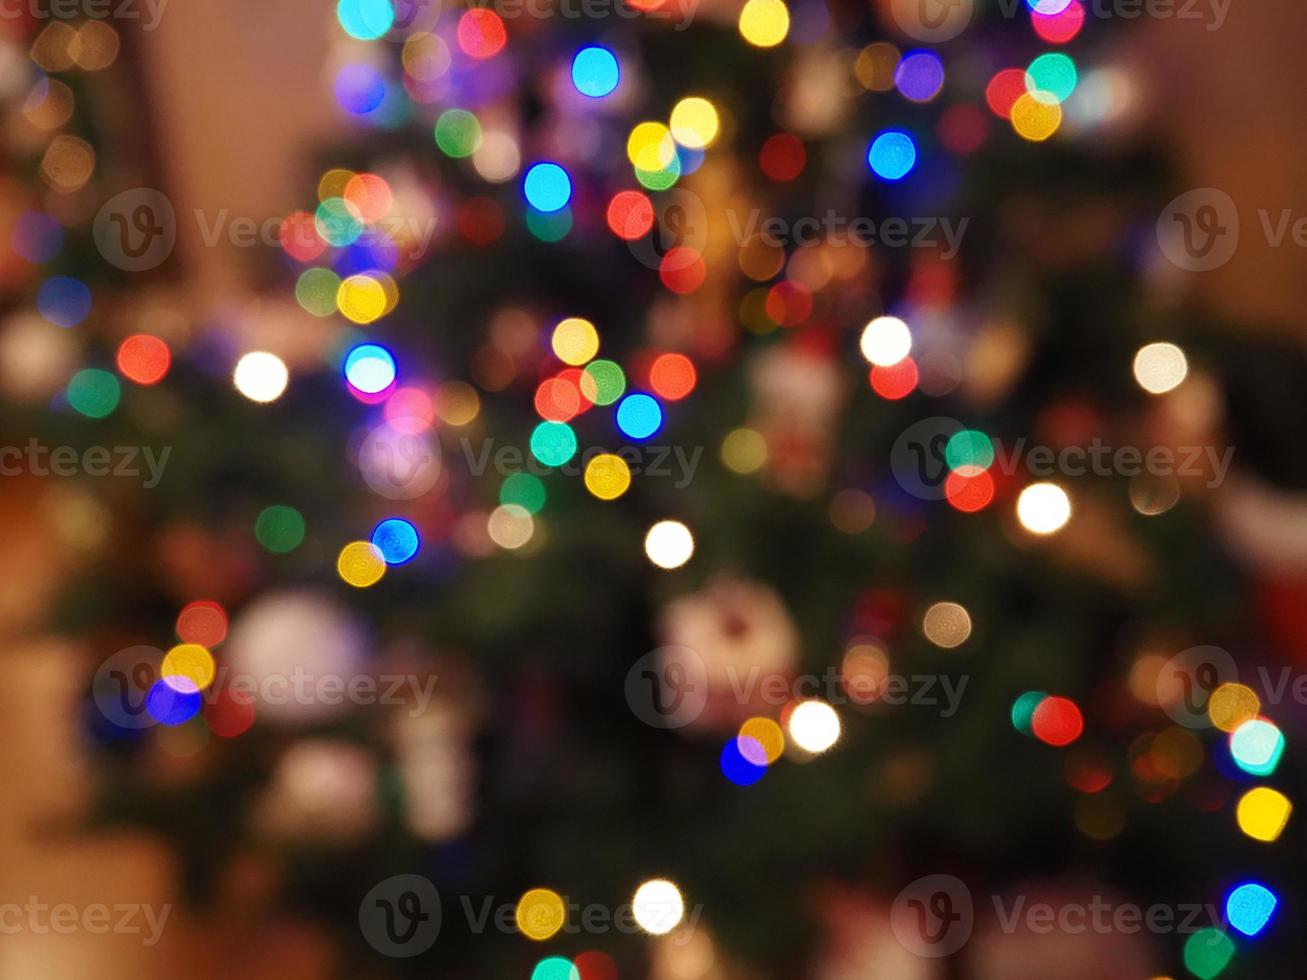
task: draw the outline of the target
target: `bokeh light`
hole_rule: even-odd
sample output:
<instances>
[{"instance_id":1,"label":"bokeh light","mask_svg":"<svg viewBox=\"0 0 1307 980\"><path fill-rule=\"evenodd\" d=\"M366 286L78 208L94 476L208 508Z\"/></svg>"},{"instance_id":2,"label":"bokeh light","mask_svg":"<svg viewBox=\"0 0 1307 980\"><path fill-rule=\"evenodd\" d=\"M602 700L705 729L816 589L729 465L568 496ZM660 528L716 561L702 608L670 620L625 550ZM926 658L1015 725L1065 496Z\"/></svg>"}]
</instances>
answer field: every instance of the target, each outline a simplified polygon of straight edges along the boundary
<instances>
[{"instance_id":1,"label":"bokeh light","mask_svg":"<svg viewBox=\"0 0 1307 980\"><path fill-rule=\"evenodd\" d=\"M963 606L954 602L937 602L928 608L923 616L922 631L929 641L942 648L951 649L959 646L971 636L972 626L971 617Z\"/></svg>"},{"instance_id":2,"label":"bokeh light","mask_svg":"<svg viewBox=\"0 0 1307 980\"><path fill-rule=\"evenodd\" d=\"M263 509L255 520L254 532L256 540L269 552L275 554L285 554L295 550L303 542L306 531L306 523L301 513L295 508L288 505L276 504Z\"/></svg>"},{"instance_id":3,"label":"bokeh light","mask_svg":"<svg viewBox=\"0 0 1307 980\"><path fill-rule=\"evenodd\" d=\"M1278 840L1293 810L1292 804L1283 793L1268 787L1257 787L1250 790L1241 797L1236 808L1236 817L1239 828L1249 837L1259 842L1270 843Z\"/></svg>"},{"instance_id":4,"label":"bokeh light","mask_svg":"<svg viewBox=\"0 0 1307 980\"><path fill-rule=\"evenodd\" d=\"M741 35L748 43L761 48L773 47L781 43L787 36L790 26L790 16L788 8L782 0L747 0L739 15L738 28Z\"/></svg>"},{"instance_id":5,"label":"bokeh light","mask_svg":"<svg viewBox=\"0 0 1307 980\"><path fill-rule=\"evenodd\" d=\"M568 174L560 165L550 162L542 162L534 165L528 170L524 179L523 190L528 203L537 210L546 214L559 211L566 206L571 197L572 187Z\"/></svg>"},{"instance_id":6,"label":"bokeh light","mask_svg":"<svg viewBox=\"0 0 1307 980\"><path fill-rule=\"evenodd\" d=\"M78 279L59 275L46 280L38 290L36 302L38 311L51 323L59 327L70 328L76 326L85 320L92 308L92 299L90 289Z\"/></svg>"},{"instance_id":7,"label":"bokeh light","mask_svg":"<svg viewBox=\"0 0 1307 980\"><path fill-rule=\"evenodd\" d=\"M1048 482L1029 484L1019 495L1016 508L1018 520L1023 528L1033 534L1044 536L1056 533L1066 525L1072 514L1070 499L1064 490L1056 484Z\"/></svg>"},{"instance_id":8,"label":"bokeh light","mask_svg":"<svg viewBox=\"0 0 1307 980\"><path fill-rule=\"evenodd\" d=\"M555 891L545 888L536 888L528 891L520 899L515 910L515 920L518 930L527 938L537 941L544 941L550 939L560 931L566 922L566 906L562 897ZM572 964L568 963L569 970Z\"/></svg>"},{"instance_id":9,"label":"bokeh light","mask_svg":"<svg viewBox=\"0 0 1307 980\"><path fill-rule=\"evenodd\" d=\"M835 745L841 735L841 723L838 715L829 704L818 700L805 700L796 705L790 713L787 723L789 738L797 747L811 754L823 753Z\"/></svg>"},{"instance_id":10,"label":"bokeh light","mask_svg":"<svg viewBox=\"0 0 1307 980\"><path fill-rule=\"evenodd\" d=\"M1232 927L1249 938L1255 938L1266 928L1280 903L1275 893L1262 884L1254 882L1246 882L1232 889L1227 898L1225 907L1227 920Z\"/></svg>"},{"instance_id":11,"label":"bokeh light","mask_svg":"<svg viewBox=\"0 0 1307 980\"><path fill-rule=\"evenodd\" d=\"M899 181L914 169L917 161L917 150L914 140L906 133L895 129L879 133L868 148L867 159L868 165L874 174L888 181Z\"/></svg>"},{"instance_id":12,"label":"bokeh light","mask_svg":"<svg viewBox=\"0 0 1307 980\"><path fill-rule=\"evenodd\" d=\"M584 470L584 482L588 491L598 499L608 501L615 500L626 492L631 482L630 466L620 457L613 454L600 454L591 459Z\"/></svg>"},{"instance_id":13,"label":"bokeh light","mask_svg":"<svg viewBox=\"0 0 1307 980\"><path fill-rule=\"evenodd\" d=\"M337 571L340 578L348 584L357 588L365 588L376 584L385 575L386 563L379 549L367 541L355 541L346 545L339 554L337 560Z\"/></svg>"},{"instance_id":14,"label":"bokeh light","mask_svg":"<svg viewBox=\"0 0 1307 980\"><path fill-rule=\"evenodd\" d=\"M652 935L666 935L679 925L684 915L684 901L679 888L672 882L666 879L652 879L641 884L636 890L632 899L633 915L640 928Z\"/></svg>"},{"instance_id":15,"label":"bokeh light","mask_svg":"<svg viewBox=\"0 0 1307 980\"><path fill-rule=\"evenodd\" d=\"M859 345L863 357L873 365L888 367L898 363L908 356L912 347L912 336L907 324L901 318L890 316L880 316L869 322L864 328L860 338Z\"/></svg>"},{"instance_id":16,"label":"bokeh light","mask_svg":"<svg viewBox=\"0 0 1307 980\"><path fill-rule=\"evenodd\" d=\"M695 545L693 535L687 526L680 521L664 520L654 524L646 534L644 545L646 555L653 564L664 569L676 569L686 564L693 555Z\"/></svg>"},{"instance_id":17,"label":"bokeh light","mask_svg":"<svg viewBox=\"0 0 1307 980\"><path fill-rule=\"evenodd\" d=\"M662 425L663 417L662 409L656 399L646 393L633 393L623 398L617 408L616 419L619 429L629 438L636 440L647 439L656 433Z\"/></svg>"},{"instance_id":18,"label":"bokeh light","mask_svg":"<svg viewBox=\"0 0 1307 980\"><path fill-rule=\"evenodd\" d=\"M116 409L121 398L121 386L117 377L110 372L96 368L85 368L73 374L68 383L65 394L69 405L78 413L89 418L105 418Z\"/></svg>"},{"instance_id":19,"label":"bokeh light","mask_svg":"<svg viewBox=\"0 0 1307 980\"><path fill-rule=\"evenodd\" d=\"M581 49L574 57L571 68L571 75L574 86L582 94L592 98L601 98L610 94L617 88L620 80L620 70L618 61L614 54L606 48L592 45Z\"/></svg>"},{"instance_id":20,"label":"bokeh light","mask_svg":"<svg viewBox=\"0 0 1307 980\"><path fill-rule=\"evenodd\" d=\"M1031 717L1031 730L1035 737L1051 746L1062 747L1070 744L1080 737L1084 729L1083 717L1077 705L1068 698L1051 696L1043 699L1035 708Z\"/></svg>"},{"instance_id":21,"label":"bokeh light","mask_svg":"<svg viewBox=\"0 0 1307 980\"><path fill-rule=\"evenodd\" d=\"M1286 745L1282 731L1272 722L1263 718L1253 718L1244 722L1230 734L1230 752L1237 765L1245 772L1255 776L1264 777L1275 773Z\"/></svg>"},{"instance_id":22,"label":"bokeh light","mask_svg":"<svg viewBox=\"0 0 1307 980\"><path fill-rule=\"evenodd\" d=\"M372 533L370 539L371 543L378 551L387 565L403 565L415 557L420 546L420 538L416 528L410 521L400 518L389 518L378 523Z\"/></svg>"},{"instance_id":23,"label":"bokeh light","mask_svg":"<svg viewBox=\"0 0 1307 980\"><path fill-rule=\"evenodd\" d=\"M289 373L285 364L280 358L270 352L256 351L245 354L236 364L233 375L233 382L237 390L249 400L260 403L269 403L280 397L286 389L289 379Z\"/></svg>"},{"instance_id":24,"label":"bokeh light","mask_svg":"<svg viewBox=\"0 0 1307 980\"><path fill-rule=\"evenodd\" d=\"M1136 382L1147 392L1154 395L1163 394L1179 386L1188 375L1187 359L1182 349L1173 343L1160 342L1147 344L1138 351L1133 361L1133 371Z\"/></svg>"}]
</instances>

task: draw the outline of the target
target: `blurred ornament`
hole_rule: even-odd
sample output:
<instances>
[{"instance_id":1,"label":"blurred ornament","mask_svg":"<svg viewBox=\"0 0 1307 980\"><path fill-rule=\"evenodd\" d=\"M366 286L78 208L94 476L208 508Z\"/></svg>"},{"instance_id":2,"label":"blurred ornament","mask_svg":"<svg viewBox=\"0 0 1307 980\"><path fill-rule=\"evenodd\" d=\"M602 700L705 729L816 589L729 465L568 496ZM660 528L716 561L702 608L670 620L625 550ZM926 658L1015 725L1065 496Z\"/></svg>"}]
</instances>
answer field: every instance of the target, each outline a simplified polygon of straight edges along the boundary
<instances>
[{"instance_id":1,"label":"blurred ornament","mask_svg":"<svg viewBox=\"0 0 1307 980\"><path fill-rule=\"evenodd\" d=\"M321 844L347 844L365 836L374 826L378 817L376 760L365 748L342 740L316 739L295 743L280 760L264 795L256 806L255 823L266 833L287 842L311 842Z\"/></svg>"},{"instance_id":2,"label":"blurred ornament","mask_svg":"<svg viewBox=\"0 0 1307 980\"><path fill-rule=\"evenodd\" d=\"M821 899L822 919L827 937L812 972L812 980L938 980L943 974L939 961L919 956L902 945L896 938L891 925L891 905L881 900L841 888L835 889Z\"/></svg>"},{"instance_id":3,"label":"blurred ornament","mask_svg":"<svg viewBox=\"0 0 1307 980\"><path fill-rule=\"evenodd\" d=\"M0 327L0 390L7 396L22 402L40 402L48 399L67 382L76 365L79 347L71 333L49 323L35 312L12 314Z\"/></svg>"},{"instance_id":4,"label":"blurred ornament","mask_svg":"<svg viewBox=\"0 0 1307 980\"><path fill-rule=\"evenodd\" d=\"M674 599L663 609L660 619L661 640L669 649L662 655L673 660L682 654L676 648L687 648L700 656L708 690L705 708L693 724L703 729L735 729L748 717L768 711L768 693L782 679L788 692L798 656L798 632L779 596L769 586L750 580L724 577L713 580L701 591ZM667 677L674 669L673 664L664 662L659 669ZM688 670L699 665L683 665Z\"/></svg>"},{"instance_id":5,"label":"blurred ornament","mask_svg":"<svg viewBox=\"0 0 1307 980\"><path fill-rule=\"evenodd\" d=\"M476 761L472 748L472 720L465 704L442 699L431 703L418 713L418 706L411 705L400 714L393 727L395 758L404 791L404 820L411 833L423 841L441 841L453 838L465 831L475 817Z\"/></svg>"},{"instance_id":6,"label":"blurred ornament","mask_svg":"<svg viewBox=\"0 0 1307 980\"><path fill-rule=\"evenodd\" d=\"M820 137L835 132L843 123L853 102L850 96L852 70L846 51L829 49L821 44L800 48L800 54L792 67L786 87L781 96L779 113L782 125L806 138Z\"/></svg>"},{"instance_id":7,"label":"blurred ornament","mask_svg":"<svg viewBox=\"0 0 1307 980\"><path fill-rule=\"evenodd\" d=\"M711 936L701 921L693 925L683 925L667 935L654 940L651 945L650 980L726 980L727 975L721 962Z\"/></svg>"},{"instance_id":8,"label":"blurred ornament","mask_svg":"<svg viewBox=\"0 0 1307 980\"><path fill-rule=\"evenodd\" d=\"M226 663L233 677L254 688L257 714L261 721L297 726L311 724L348 711L349 705L346 697L324 693L327 688L337 692L366 669L364 632L357 622L326 597L315 593L282 592L261 597L235 617L225 649Z\"/></svg>"},{"instance_id":9,"label":"blurred ornament","mask_svg":"<svg viewBox=\"0 0 1307 980\"><path fill-rule=\"evenodd\" d=\"M193 523L177 523L164 527L154 545L160 572L159 579L163 587L181 604L196 595L209 595L221 600L244 596L250 588L259 567L259 559L255 543L249 535L214 531Z\"/></svg>"},{"instance_id":10,"label":"blurred ornament","mask_svg":"<svg viewBox=\"0 0 1307 980\"><path fill-rule=\"evenodd\" d=\"M1062 980L1103 980L1110 977L1155 977L1161 972L1154 960L1147 931L1129 932L1112 927L1112 913L1123 908L1138 909L1099 886L1043 882L1023 885L1004 898L1003 914L1009 915L1020 900L1029 914L1017 916L1015 923L1003 924L994 919L977 923L976 930L965 952L969 966L965 974L975 980L1046 980L1052 976ZM1047 918L1034 918L1034 908L1048 905L1053 911L1053 921L1084 922L1080 930L1047 929ZM1106 917L1106 925L1095 929L1093 923L1095 914Z\"/></svg>"},{"instance_id":11,"label":"blurred ornament","mask_svg":"<svg viewBox=\"0 0 1307 980\"><path fill-rule=\"evenodd\" d=\"M835 418L845 399L846 389L842 375L830 355L789 344L770 347L753 362L750 378L753 396L751 404L750 427L762 433L768 448L766 471L779 489L794 496L810 497L820 492L826 481L833 449Z\"/></svg>"}]
</instances>

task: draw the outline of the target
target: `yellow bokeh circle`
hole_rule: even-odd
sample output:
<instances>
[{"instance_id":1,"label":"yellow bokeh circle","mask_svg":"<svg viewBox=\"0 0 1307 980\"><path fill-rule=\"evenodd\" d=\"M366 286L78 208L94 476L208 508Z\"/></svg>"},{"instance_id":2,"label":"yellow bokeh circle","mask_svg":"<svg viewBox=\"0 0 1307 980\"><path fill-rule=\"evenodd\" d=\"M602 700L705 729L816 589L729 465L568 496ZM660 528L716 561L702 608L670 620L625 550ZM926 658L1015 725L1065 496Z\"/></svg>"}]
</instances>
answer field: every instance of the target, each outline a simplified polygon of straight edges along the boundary
<instances>
[{"instance_id":1,"label":"yellow bokeh circle","mask_svg":"<svg viewBox=\"0 0 1307 980\"><path fill-rule=\"evenodd\" d=\"M693 149L702 149L708 147L717 137L720 125L717 111L711 102L702 97L692 96L680 100L673 109L670 118L670 130L675 141L683 146Z\"/></svg>"},{"instance_id":2,"label":"yellow bokeh circle","mask_svg":"<svg viewBox=\"0 0 1307 980\"><path fill-rule=\"evenodd\" d=\"M1062 111L1060 105L1038 99L1030 93L1024 93L1014 104L1011 111L1011 122L1017 134L1028 141L1041 142L1051 137L1059 129L1062 119Z\"/></svg>"},{"instance_id":3,"label":"yellow bokeh circle","mask_svg":"<svg viewBox=\"0 0 1307 980\"><path fill-rule=\"evenodd\" d=\"M590 493L602 500L614 500L626 492L631 482L630 468L618 455L602 454L593 458L585 469L584 482Z\"/></svg>"},{"instance_id":4,"label":"yellow bokeh circle","mask_svg":"<svg viewBox=\"0 0 1307 980\"><path fill-rule=\"evenodd\" d=\"M566 913L565 903L557 893L549 889L540 888L530 890L523 895L516 908L515 916L517 927L522 934L535 941L545 941L557 934L565 923Z\"/></svg>"},{"instance_id":5,"label":"yellow bokeh circle","mask_svg":"<svg viewBox=\"0 0 1307 980\"><path fill-rule=\"evenodd\" d=\"M342 281L337 292L337 306L342 314L355 323L366 324L374 321L386 313L389 307L389 298L385 287L380 281L366 274L355 274Z\"/></svg>"},{"instance_id":6,"label":"yellow bokeh circle","mask_svg":"<svg viewBox=\"0 0 1307 980\"><path fill-rule=\"evenodd\" d=\"M659 171L671 165L676 155L675 142L669 129L659 122L643 122L636 125L628 137L627 148L628 159L637 169L648 172Z\"/></svg>"},{"instance_id":7,"label":"yellow bokeh circle","mask_svg":"<svg viewBox=\"0 0 1307 980\"><path fill-rule=\"evenodd\" d=\"M202 692L212 684L215 674L215 661L209 650L199 644L183 643L171 648L163 659L160 674L165 680L177 678L194 685L194 690ZM178 684L174 683L169 686L191 692L187 683Z\"/></svg>"},{"instance_id":8,"label":"yellow bokeh circle","mask_svg":"<svg viewBox=\"0 0 1307 980\"><path fill-rule=\"evenodd\" d=\"M775 762L783 754L785 743L783 731L778 723L771 719L763 717L754 717L744 722L739 731L739 736L751 738L762 747L768 764Z\"/></svg>"},{"instance_id":9,"label":"yellow bokeh circle","mask_svg":"<svg viewBox=\"0 0 1307 980\"><path fill-rule=\"evenodd\" d=\"M1261 708L1260 700L1255 692L1247 686L1236 683L1224 683L1214 690L1208 699L1208 715L1213 725L1220 730L1231 733L1245 722L1258 716Z\"/></svg>"},{"instance_id":10,"label":"yellow bokeh circle","mask_svg":"<svg viewBox=\"0 0 1307 980\"><path fill-rule=\"evenodd\" d=\"M356 541L348 544L341 550L337 562L337 570L342 580L353 586L361 588L369 587L381 579L385 572L386 564L380 550L367 541Z\"/></svg>"},{"instance_id":11,"label":"yellow bokeh circle","mask_svg":"<svg viewBox=\"0 0 1307 980\"><path fill-rule=\"evenodd\" d=\"M599 348L599 338L597 330L590 321L576 317L570 317L561 321L555 328L552 335L551 346L556 356L565 363L575 366L584 365L595 357Z\"/></svg>"},{"instance_id":12,"label":"yellow bokeh circle","mask_svg":"<svg viewBox=\"0 0 1307 980\"><path fill-rule=\"evenodd\" d=\"M748 0L740 14L738 25L740 33L747 42L758 47L772 47L781 43L788 34L790 19L788 8L782 0Z\"/></svg>"}]
</instances>

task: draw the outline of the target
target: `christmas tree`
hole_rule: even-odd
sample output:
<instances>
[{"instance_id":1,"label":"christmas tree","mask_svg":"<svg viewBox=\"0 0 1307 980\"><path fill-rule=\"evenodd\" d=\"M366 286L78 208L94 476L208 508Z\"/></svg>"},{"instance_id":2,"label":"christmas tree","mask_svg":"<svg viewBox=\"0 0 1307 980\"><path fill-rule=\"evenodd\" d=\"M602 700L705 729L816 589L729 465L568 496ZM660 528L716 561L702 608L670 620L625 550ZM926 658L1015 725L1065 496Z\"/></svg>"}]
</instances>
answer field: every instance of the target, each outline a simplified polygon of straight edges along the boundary
<instances>
[{"instance_id":1,"label":"christmas tree","mask_svg":"<svg viewBox=\"0 0 1307 980\"><path fill-rule=\"evenodd\" d=\"M1301 645L1292 587L1247 558L1280 513L1250 485L1217 499L1231 456L1277 396L1181 298L1167 202L1183 184L1166 157L1131 125L1132 79L1110 61L1111 28L1077 0L1010 5L703 3L435 9L418 1L340 0L331 86L359 138L324 151L318 184L292 203L263 269L267 306L181 333L94 331L37 427L50 443L158 447L155 486L95 488L63 504L67 527L104 523L61 607L60 626L93 640L86 722L102 756L100 820L153 828L176 846L196 908L238 898L329 922L351 972L368 976L750 978L1279 976L1292 969L1280 905L1294 906L1296 865L1281 838L1294 792L1276 705L1251 677ZM138 195L67 220L100 250L71 258L101 270L110 293L132 278L133 227L148 239L156 213ZM54 328L77 328L87 275L23 297ZM294 343L239 346L266 321ZM273 882L255 897L240 892L252 866Z\"/></svg>"}]
</instances>

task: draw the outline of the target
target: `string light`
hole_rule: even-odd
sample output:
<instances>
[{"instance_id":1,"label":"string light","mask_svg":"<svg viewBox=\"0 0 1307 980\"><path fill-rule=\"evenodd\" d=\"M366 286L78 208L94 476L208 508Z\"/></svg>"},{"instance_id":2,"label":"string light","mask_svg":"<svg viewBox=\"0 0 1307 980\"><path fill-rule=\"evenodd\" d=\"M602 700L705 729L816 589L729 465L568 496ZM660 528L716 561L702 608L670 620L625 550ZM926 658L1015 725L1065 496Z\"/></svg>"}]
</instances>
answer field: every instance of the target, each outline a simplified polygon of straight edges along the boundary
<instances>
[{"instance_id":1,"label":"string light","mask_svg":"<svg viewBox=\"0 0 1307 980\"><path fill-rule=\"evenodd\" d=\"M890 316L881 316L875 318L865 326L860 339L860 349L862 354L871 364L888 368L898 363L909 355L912 345L912 335L907 325L901 318Z\"/></svg>"},{"instance_id":2,"label":"string light","mask_svg":"<svg viewBox=\"0 0 1307 980\"><path fill-rule=\"evenodd\" d=\"M1062 529L1071 518L1071 505L1067 493L1056 484L1045 482L1028 485L1019 495L1017 503L1017 516L1021 526L1031 533L1042 536L1050 535Z\"/></svg>"},{"instance_id":3,"label":"string light","mask_svg":"<svg viewBox=\"0 0 1307 980\"><path fill-rule=\"evenodd\" d=\"M830 705L818 700L809 700L798 703L790 714L787 724L789 736L796 746L808 753L819 754L828 750L838 741L841 731L841 723L838 715Z\"/></svg>"},{"instance_id":4,"label":"string light","mask_svg":"<svg viewBox=\"0 0 1307 980\"><path fill-rule=\"evenodd\" d=\"M545 941L557 934L565 924L566 916L566 906L561 896L552 890L544 888L537 888L526 892L519 901L515 910L515 919L518 930L527 938L537 941Z\"/></svg>"},{"instance_id":5,"label":"string light","mask_svg":"<svg viewBox=\"0 0 1307 980\"><path fill-rule=\"evenodd\" d=\"M685 565L694 553L694 538L688 527L679 521L665 520L652 525L645 538L645 553L652 563L663 569L674 569Z\"/></svg>"},{"instance_id":6,"label":"string light","mask_svg":"<svg viewBox=\"0 0 1307 980\"><path fill-rule=\"evenodd\" d=\"M249 400L260 403L270 403L280 397L286 389L289 379L289 374L285 363L277 356L268 352L257 351L248 353L241 357L234 370L233 382L237 390Z\"/></svg>"},{"instance_id":7,"label":"string light","mask_svg":"<svg viewBox=\"0 0 1307 980\"><path fill-rule=\"evenodd\" d=\"M1288 798L1278 791L1267 787L1258 787L1250 790L1241 797L1236 808L1236 819L1241 830L1250 838L1265 843L1273 842L1279 838L1288 820L1293 808Z\"/></svg>"},{"instance_id":8,"label":"string light","mask_svg":"<svg viewBox=\"0 0 1307 980\"><path fill-rule=\"evenodd\" d=\"M610 94L617 88L620 80L620 68L616 57L612 52L602 46L588 46L577 52L571 67L571 75L574 86L582 94L592 98L601 98Z\"/></svg>"},{"instance_id":9,"label":"string light","mask_svg":"<svg viewBox=\"0 0 1307 980\"><path fill-rule=\"evenodd\" d=\"M1133 364L1133 371L1136 382L1147 392L1154 395L1163 394L1179 386L1186 379L1188 372L1187 358L1181 348L1171 343L1160 342L1147 344L1137 352Z\"/></svg>"},{"instance_id":10,"label":"string light","mask_svg":"<svg viewBox=\"0 0 1307 980\"><path fill-rule=\"evenodd\" d=\"M684 918L684 900L679 888L672 882L666 879L653 879L643 883L637 888L632 900L633 914L637 924L647 933L658 936L669 934Z\"/></svg>"}]
</instances>

